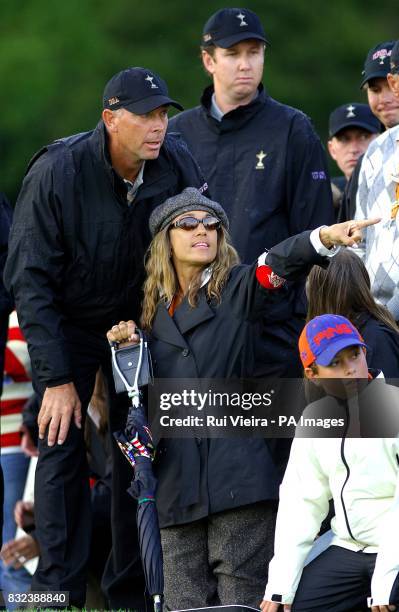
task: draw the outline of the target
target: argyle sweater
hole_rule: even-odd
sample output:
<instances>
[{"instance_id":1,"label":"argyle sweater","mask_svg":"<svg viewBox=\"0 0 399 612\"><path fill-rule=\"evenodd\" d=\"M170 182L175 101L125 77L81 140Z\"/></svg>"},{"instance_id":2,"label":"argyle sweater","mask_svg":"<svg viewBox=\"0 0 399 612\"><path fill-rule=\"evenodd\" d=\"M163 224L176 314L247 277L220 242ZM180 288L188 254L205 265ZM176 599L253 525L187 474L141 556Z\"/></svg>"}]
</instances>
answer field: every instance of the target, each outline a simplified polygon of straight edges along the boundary
<instances>
[{"instance_id":1,"label":"argyle sweater","mask_svg":"<svg viewBox=\"0 0 399 612\"><path fill-rule=\"evenodd\" d=\"M399 292L399 211L393 219L390 214L397 198L397 187L399 179L399 125L385 132L371 142L364 156L360 171L357 198L355 219L381 217L381 222L365 230L364 239L357 251L364 261L370 276L372 292L377 301L391 308L392 304L398 300Z\"/></svg>"}]
</instances>

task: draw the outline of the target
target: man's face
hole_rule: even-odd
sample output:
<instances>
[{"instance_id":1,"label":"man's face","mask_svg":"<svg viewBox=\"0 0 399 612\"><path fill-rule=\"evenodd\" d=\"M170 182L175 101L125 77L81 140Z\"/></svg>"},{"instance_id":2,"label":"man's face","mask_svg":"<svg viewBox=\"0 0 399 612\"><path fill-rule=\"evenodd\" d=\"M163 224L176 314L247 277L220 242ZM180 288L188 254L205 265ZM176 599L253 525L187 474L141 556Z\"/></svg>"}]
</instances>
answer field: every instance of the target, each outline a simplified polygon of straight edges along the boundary
<instances>
[{"instance_id":1,"label":"man's face","mask_svg":"<svg viewBox=\"0 0 399 612\"><path fill-rule=\"evenodd\" d=\"M345 176L348 181L359 158L366 150L369 144L377 135L371 133L364 129L357 127L349 127L339 131L337 134L328 141L328 149L331 156Z\"/></svg>"},{"instance_id":2,"label":"man's face","mask_svg":"<svg viewBox=\"0 0 399 612\"><path fill-rule=\"evenodd\" d=\"M376 78L371 80L365 85L368 98L368 103L372 112L383 124L387 128L393 127L399 124L399 99L391 90L386 78Z\"/></svg>"},{"instance_id":3,"label":"man's face","mask_svg":"<svg viewBox=\"0 0 399 612\"><path fill-rule=\"evenodd\" d=\"M164 140L168 123L168 106L161 106L143 115L137 115L125 109L119 109L114 115L114 119L112 129L112 137L118 150L125 158L129 158L134 162L155 159L159 156L160 150Z\"/></svg>"},{"instance_id":4,"label":"man's face","mask_svg":"<svg viewBox=\"0 0 399 612\"><path fill-rule=\"evenodd\" d=\"M245 104L250 102L253 98L262 79L264 62L264 44L260 41L251 39L242 41L227 49L219 47L215 47L213 57L204 50L202 54L205 68L209 72L213 78L215 90L216 98L221 96L231 104Z\"/></svg>"}]
</instances>

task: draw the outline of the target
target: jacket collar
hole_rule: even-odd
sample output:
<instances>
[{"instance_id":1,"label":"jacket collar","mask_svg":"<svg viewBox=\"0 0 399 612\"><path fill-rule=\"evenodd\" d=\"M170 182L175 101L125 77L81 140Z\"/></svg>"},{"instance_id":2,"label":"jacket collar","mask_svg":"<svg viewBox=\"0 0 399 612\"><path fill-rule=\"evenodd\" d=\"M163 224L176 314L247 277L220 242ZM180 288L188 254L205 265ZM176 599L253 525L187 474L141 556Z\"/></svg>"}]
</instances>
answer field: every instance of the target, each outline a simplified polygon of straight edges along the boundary
<instances>
[{"instance_id":1,"label":"jacket collar","mask_svg":"<svg viewBox=\"0 0 399 612\"><path fill-rule=\"evenodd\" d=\"M135 204L145 198L153 197L159 194L159 183L168 185L173 183L175 179L175 170L169 160L168 145L170 136L166 134L165 139L160 151L158 158L153 160L147 160L145 165L143 177L144 181L139 189L135 200Z\"/></svg>"},{"instance_id":2,"label":"jacket collar","mask_svg":"<svg viewBox=\"0 0 399 612\"><path fill-rule=\"evenodd\" d=\"M91 138L92 149L96 159L106 173L112 185L114 191L123 201L127 203L127 187L122 178L112 167L111 159L108 147L108 138L105 126L101 119L93 131Z\"/></svg>"},{"instance_id":3,"label":"jacket collar","mask_svg":"<svg viewBox=\"0 0 399 612\"><path fill-rule=\"evenodd\" d=\"M169 138L168 134L160 151L159 158L152 160L147 160L144 168L143 179L143 183L140 187L134 201L135 204L142 199L157 195L159 191L157 185L160 181L173 180L171 176L171 169L166 151ZM108 138L104 123L100 120L93 132L91 137L92 147L96 158L103 167L110 178L114 191L126 201L127 188L125 182L113 168L108 147Z\"/></svg>"},{"instance_id":4,"label":"jacket collar","mask_svg":"<svg viewBox=\"0 0 399 612\"><path fill-rule=\"evenodd\" d=\"M204 91L201 98L201 105L215 131L220 132L229 131L240 128L264 107L264 105L268 98L268 96L262 84L258 85L258 95L253 101L248 104L240 106L224 115L220 121L216 120L211 114L212 96L214 92L214 86L212 85L208 86Z\"/></svg>"},{"instance_id":5,"label":"jacket collar","mask_svg":"<svg viewBox=\"0 0 399 612\"><path fill-rule=\"evenodd\" d=\"M385 377L384 374L382 370L369 368L369 374L371 375L372 379L373 380L377 378L380 379L384 379L385 381Z\"/></svg>"},{"instance_id":6,"label":"jacket collar","mask_svg":"<svg viewBox=\"0 0 399 612\"><path fill-rule=\"evenodd\" d=\"M205 290L200 290L198 302L194 308L189 305L187 299L184 299L182 303L176 311L174 315L175 321L181 333L184 334L206 321L214 317L215 313L208 302Z\"/></svg>"},{"instance_id":7,"label":"jacket collar","mask_svg":"<svg viewBox=\"0 0 399 612\"><path fill-rule=\"evenodd\" d=\"M204 322L213 318L216 315L207 300L206 291L202 290L199 293L198 303L193 309L185 298L175 312L174 317L170 317L166 304L162 302L158 305L152 327L151 334L153 337L173 345L185 348L189 348L184 338L185 334Z\"/></svg>"},{"instance_id":8,"label":"jacket collar","mask_svg":"<svg viewBox=\"0 0 399 612\"><path fill-rule=\"evenodd\" d=\"M202 288L207 285L207 283L211 280L212 276L213 269L212 264L206 268L202 271L201 278L201 283L200 288ZM166 308L169 309L172 302L172 300L170 300L170 301L166 303ZM161 293L161 298L165 297L163 293Z\"/></svg>"},{"instance_id":9,"label":"jacket collar","mask_svg":"<svg viewBox=\"0 0 399 612\"><path fill-rule=\"evenodd\" d=\"M157 307L151 331L151 336L162 341L184 349L189 348L184 338L181 334L175 322L174 318L170 316L168 311L167 306L164 302L160 302Z\"/></svg>"}]
</instances>

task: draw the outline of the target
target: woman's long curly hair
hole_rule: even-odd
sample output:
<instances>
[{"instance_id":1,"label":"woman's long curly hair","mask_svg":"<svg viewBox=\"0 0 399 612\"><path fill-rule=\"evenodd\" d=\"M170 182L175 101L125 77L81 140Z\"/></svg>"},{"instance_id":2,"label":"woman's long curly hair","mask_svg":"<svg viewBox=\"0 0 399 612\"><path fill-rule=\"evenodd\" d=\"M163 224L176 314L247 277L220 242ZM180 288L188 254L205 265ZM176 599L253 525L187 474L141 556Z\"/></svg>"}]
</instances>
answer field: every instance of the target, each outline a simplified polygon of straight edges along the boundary
<instances>
[{"instance_id":1,"label":"woman's long curly hair","mask_svg":"<svg viewBox=\"0 0 399 612\"><path fill-rule=\"evenodd\" d=\"M154 236L147 253L145 266L147 278L144 284L144 295L141 322L142 328L148 331L151 329L157 306L161 300L168 304L179 290L179 285L171 254L171 244L169 236L169 228L167 227ZM230 237L226 229L222 226L218 231L217 253L214 261L210 264L212 268L212 276L206 287L207 297L220 303L223 288L228 278L231 268L239 263L239 256L231 244ZM202 279L202 273L207 266L198 267L198 273L191 283L188 291L187 298L191 308L197 305Z\"/></svg>"}]
</instances>

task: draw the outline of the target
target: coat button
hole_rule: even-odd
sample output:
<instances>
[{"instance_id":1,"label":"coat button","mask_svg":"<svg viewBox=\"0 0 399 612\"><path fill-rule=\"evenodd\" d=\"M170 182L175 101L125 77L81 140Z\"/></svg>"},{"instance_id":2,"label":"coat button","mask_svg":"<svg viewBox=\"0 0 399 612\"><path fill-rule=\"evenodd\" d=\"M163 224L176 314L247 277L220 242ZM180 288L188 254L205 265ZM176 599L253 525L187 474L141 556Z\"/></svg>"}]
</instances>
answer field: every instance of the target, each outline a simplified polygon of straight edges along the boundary
<instances>
[{"instance_id":1,"label":"coat button","mask_svg":"<svg viewBox=\"0 0 399 612\"><path fill-rule=\"evenodd\" d=\"M187 348L183 350L182 353L183 356L186 357L189 355L189 348L188 350Z\"/></svg>"}]
</instances>

